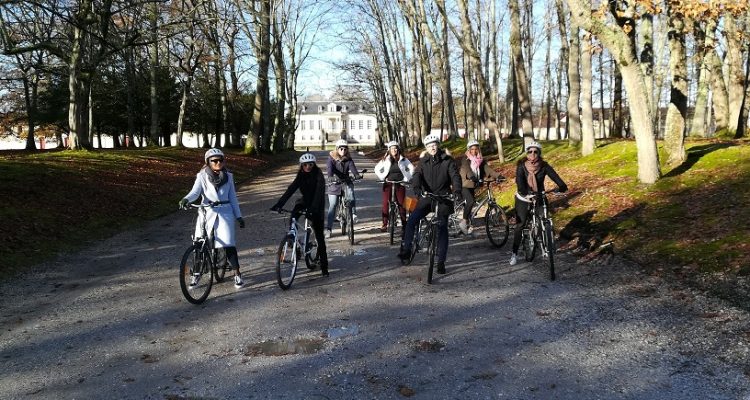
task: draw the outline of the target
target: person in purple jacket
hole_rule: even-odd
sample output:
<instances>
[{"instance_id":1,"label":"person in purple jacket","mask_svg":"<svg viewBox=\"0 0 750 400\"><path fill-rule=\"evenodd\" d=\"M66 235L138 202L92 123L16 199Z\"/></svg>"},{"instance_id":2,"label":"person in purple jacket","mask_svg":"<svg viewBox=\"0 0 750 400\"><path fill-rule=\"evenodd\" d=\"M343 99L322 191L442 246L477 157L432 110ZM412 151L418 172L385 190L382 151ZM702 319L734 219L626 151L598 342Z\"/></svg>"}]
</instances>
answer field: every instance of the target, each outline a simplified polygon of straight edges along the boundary
<instances>
[{"instance_id":1,"label":"person in purple jacket","mask_svg":"<svg viewBox=\"0 0 750 400\"><path fill-rule=\"evenodd\" d=\"M327 162L327 175L329 184L327 188L328 200L328 204L327 223L325 231L325 238L330 238L338 200L338 198L343 186L345 198L351 202L353 222L357 223L356 208L356 198L355 200L352 178L361 179L361 175L358 170L349 152L348 142L342 139L336 142L334 150L330 152Z\"/></svg>"}]
</instances>

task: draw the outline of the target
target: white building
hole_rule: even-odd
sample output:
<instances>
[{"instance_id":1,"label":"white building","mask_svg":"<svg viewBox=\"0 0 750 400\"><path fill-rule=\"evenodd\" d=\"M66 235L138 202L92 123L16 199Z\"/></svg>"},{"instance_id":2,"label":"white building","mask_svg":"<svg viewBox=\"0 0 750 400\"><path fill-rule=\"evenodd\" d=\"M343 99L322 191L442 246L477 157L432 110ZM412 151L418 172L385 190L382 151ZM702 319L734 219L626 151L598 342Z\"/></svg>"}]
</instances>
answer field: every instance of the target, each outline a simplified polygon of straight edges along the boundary
<instances>
[{"instance_id":1,"label":"white building","mask_svg":"<svg viewBox=\"0 0 750 400\"><path fill-rule=\"evenodd\" d=\"M295 132L294 147L319 147L323 145L331 145L340 139L345 139L352 146L374 146L377 139L377 120L372 105L360 102L334 101L308 101L299 103L299 111L297 128Z\"/></svg>"}]
</instances>

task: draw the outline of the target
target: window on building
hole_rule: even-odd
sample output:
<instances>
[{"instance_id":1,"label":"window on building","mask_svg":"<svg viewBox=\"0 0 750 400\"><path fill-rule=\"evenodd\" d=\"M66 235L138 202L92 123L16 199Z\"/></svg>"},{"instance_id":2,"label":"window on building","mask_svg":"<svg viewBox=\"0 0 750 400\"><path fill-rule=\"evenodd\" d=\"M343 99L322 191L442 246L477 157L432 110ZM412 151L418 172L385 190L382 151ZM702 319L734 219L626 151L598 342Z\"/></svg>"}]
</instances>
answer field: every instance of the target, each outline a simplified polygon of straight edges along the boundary
<instances>
[{"instance_id":1,"label":"window on building","mask_svg":"<svg viewBox=\"0 0 750 400\"><path fill-rule=\"evenodd\" d=\"M323 106L321 105L322 106L318 106L318 112L322 112L323 110Z\"/></svg>"},{"instance_id":2,"label":"window on building","mask_svg":"<svg viewBox=\"0 0 750 400\"><path fill-rule=\"evenodd\" d=\"M322 129L322 120L318 120L317 123L318 121L318 128L319 130Z\"/></svg>"},{"instance_id":3,"label":"window on building","mask_svg":"<svg viewBox=\"0 0 750 400\"><path fill-rule=\"evenodd\" d=\"M346 139L346 134L344 131L341 135L341 139Z\"/></svg>"},{"instance_id":4,"label":"window on building","mask_svg":"<svg viewBox=\"0 0 750 400\"><path fill-rule=\"evenodd\" d=\"M360 130L362 130L364 126L364 122L363 120L359 120L358 126Z\"/></svg>"},{"instance_id":5,"label":"window on building","mask_svg":"<svg viewBox=\"0 0 750 400\"><path fill-rule=\"evenodd\" d=\"M359 140L361 141L363 136L361 133L359 136Z\"/></svg>"},{"instance_id":6,"label":"window on building","mask_svg":"<svg viewBox=\"0 0 750 400\"><path fill-rule=\"evenodd\" d=\"M301 130L305 130L306 128L306 122L307 121L303 120L301 122Z\"/></svg>"},{"instance_id":7,"label":"window on building","mask_svg":"<svg viewBox=\"0 0 750 400\"><path fill-rule=\"evenodd\" d=\"M301 139L303 142L306 138L305 135L301 135Z\"/></svg>"},{"instance_id":8,"label":"window on building","mask_svg":"<svg viewBox=\"0 0 750 400\"><path fill-rule=\"evenodd\" d=\"M350 123L350 129L353 129L351 130L355 129L355 120L351 120Z\"/></svg>"},{"instance_id":9,"label":"window on building","mask_svg":"<svg viewBox=\"0 0 750 400\"><path fill-rule=\"evenodd\" d=\"M372 129L372 120L368 120L367 123L367 129L370 130Z\"/></svg>"},{"instance_id":10,"label":"window on building","mask_svg":"<svg viewBox=\"0 0 750 400\"><path fill-rule=\"evenodd\" d=\"M368 133L367 138L368 141L371 140L371 134L370 136Z\"/></svg>"}]
</instances>

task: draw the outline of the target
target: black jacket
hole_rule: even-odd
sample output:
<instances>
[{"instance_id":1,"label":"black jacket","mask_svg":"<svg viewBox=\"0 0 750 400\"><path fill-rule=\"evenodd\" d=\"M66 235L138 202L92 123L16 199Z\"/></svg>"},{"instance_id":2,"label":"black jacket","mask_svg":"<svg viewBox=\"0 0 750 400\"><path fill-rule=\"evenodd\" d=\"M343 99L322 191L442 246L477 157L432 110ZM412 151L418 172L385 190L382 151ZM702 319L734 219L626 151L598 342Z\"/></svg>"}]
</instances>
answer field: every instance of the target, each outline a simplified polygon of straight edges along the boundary
<instances>
[{"instance_id":1,"label":"black jacket","mask_svg":"<svg viewBox=\"0 0 750 400\"><path fill-rule=\"evenodd\" d=\"M541 161L542 165L540 169L536 172L535 177L538 188L544 188L544 179L548 176L558 187L561 192L564 192L568 190L567 186L552 167L548 163ZM530 189L527 178L528 176L528 172L524 165L527 157L523 157L517 164L516 176L515 181L516 179L517 190L520 195L524 196L528 195L531 189Z\"/></svg>"},{"instance_id":2,"label":"black jacket","mask_svg":"<svg viewBox=\"0 0 750 400\"><path fill-rule=\"evenodd\" d=\"M419 163L416 169L412 180L412 184L415 192L421 191L425 191L439 195L444 195L454 193L460 196L462 188L461 181L457 166L453 158L444 150L440 149L436 155L432 156L426 152L421 155Z\"/></svg>"},{"instance_id":3,"label":"black jacket","mask_svg":"<svg viewBox=\"0 0 750 400\"><path fill-rule=\"evenodd\" d=\"M309 173L305 173L300 169L295 178L286 191L281 197L276 205L282 207L294 193L298 188L303 196L303 201L308 211L313 213L317 217L322 217L325 206L325 179L320 169L316 164Z\"/></svg>"}]
</instances>

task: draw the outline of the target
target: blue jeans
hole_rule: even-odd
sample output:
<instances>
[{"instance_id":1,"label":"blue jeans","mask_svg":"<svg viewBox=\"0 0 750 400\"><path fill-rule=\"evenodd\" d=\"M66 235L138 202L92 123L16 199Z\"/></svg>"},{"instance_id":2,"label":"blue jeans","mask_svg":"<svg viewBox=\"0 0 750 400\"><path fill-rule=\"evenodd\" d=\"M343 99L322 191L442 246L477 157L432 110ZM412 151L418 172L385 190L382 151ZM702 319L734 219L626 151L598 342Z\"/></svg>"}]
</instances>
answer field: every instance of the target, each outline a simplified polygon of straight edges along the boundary
<instances>
[{"instance_id":1,"label":"blue jeans","mask_svg":"<svg viewBox=\"0 0 750 400\"><path fill-rule=\"evenodd\" d=\"M330 230L332 229L339 197L338 195L334 195L328 194L328 205L327 222L326 229ZM356 215L356 201L354 195L354 191L353 184L342 185L344 192L345 198L350 201L352 209L352 213Z\"/></svg>"}]
</instances>

